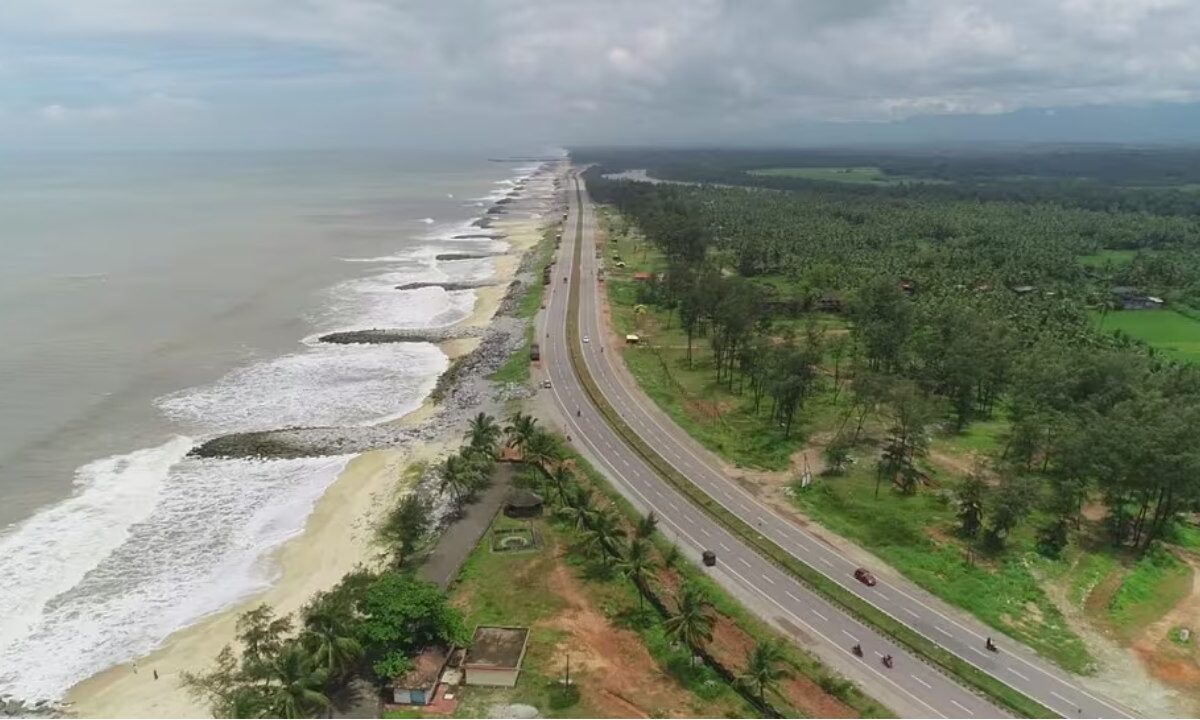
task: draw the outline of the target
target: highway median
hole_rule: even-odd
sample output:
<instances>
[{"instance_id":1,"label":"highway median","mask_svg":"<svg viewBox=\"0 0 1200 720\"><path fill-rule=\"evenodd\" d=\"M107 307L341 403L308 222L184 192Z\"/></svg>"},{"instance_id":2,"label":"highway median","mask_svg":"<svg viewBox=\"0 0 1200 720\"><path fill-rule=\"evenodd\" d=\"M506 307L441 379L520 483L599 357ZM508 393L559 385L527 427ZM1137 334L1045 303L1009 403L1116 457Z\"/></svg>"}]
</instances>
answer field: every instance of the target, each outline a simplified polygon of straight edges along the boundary
<instances>
[{"instance_id":1,"label":"highway median","mask_svg":"<svg viewBox=\"0 0 1200 720\"><path fill-rule=\"evenodd\" d=\"M1019 716L1037 718L1060 717L1056 713L1012 687L939 646L881 610L845 589L816 569L802 562L756 531L694 484L649 446L623 419L606 398L589 371L582 355L579 324L580 263L582 254L582 211L576 216L575 241L567 315L567 340L570 362L586 393L614 430L667 482L760 554L824 597L864 623L902 644L914 653ZM578 206L582 209L582 194L577 185L576 190Z\"/></svg>"}]
</instances>

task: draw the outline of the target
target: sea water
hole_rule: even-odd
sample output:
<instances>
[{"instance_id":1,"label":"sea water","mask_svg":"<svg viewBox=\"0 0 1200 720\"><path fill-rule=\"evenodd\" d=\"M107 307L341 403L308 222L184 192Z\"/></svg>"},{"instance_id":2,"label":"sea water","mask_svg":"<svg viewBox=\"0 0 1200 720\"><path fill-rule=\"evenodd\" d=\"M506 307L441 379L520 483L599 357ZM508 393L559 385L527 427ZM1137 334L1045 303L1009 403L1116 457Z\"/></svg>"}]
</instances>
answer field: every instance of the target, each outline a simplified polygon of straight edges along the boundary
<instances>
[{"instance_id":1,"label":"sea water","mask_svg":"<svg viewBox=\"0 0 1200 720\"><path fill-rule=\"evenodd\" d=\"M339 346L315 342L321 332L353 328L446 326L469 316L475 301L474 290L395 289L406 282L483 281L493 272L490 259L438 262L438 252L494 252L505 247L495 239L453 239L531 168L445 154L321 153L16 156L0 158L0 609L0 694L52 699L89 675L152 650L166 635L269 584L268 551L299 531L316 501L350 459L341 457L282 460L204 460L186 457L198 440L221 433L292 426L366 424L400 416L419 406L448 360L434 344Z\"/></svg>"}]
</instances>

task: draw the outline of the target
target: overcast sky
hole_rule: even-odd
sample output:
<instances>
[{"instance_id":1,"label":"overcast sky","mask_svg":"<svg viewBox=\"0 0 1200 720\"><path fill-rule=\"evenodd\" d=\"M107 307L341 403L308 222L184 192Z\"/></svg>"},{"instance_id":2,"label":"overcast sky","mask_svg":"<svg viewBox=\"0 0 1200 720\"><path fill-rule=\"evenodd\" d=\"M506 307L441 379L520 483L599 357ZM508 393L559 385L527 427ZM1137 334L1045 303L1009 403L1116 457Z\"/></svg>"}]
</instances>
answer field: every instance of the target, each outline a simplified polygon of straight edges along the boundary
<instances>
[{"instance_id":1,"label":"overcast sky","mask_svg":"<svg viewBox=\"0 0 1200 720\"><path fill-rule=\"evenodd\" d=\"M1021 139L1107 139L1200 141L1200 1L1188 0L635 0L1 0L0 5L0 144L6 147L76 146L121 147L461 144L485 146L597 143L787 143L987 137Z\"/></svg>"}]
</instances>

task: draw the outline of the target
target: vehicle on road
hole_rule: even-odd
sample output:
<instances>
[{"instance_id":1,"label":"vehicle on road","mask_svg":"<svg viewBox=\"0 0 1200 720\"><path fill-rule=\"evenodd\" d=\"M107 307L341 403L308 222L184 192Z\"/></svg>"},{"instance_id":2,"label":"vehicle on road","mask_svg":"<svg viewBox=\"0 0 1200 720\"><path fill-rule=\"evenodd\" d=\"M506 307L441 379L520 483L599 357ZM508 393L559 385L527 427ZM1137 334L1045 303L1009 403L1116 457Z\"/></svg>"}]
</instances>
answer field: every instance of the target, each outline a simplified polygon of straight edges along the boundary
<instances>
[{"instance_id":1,"label":"vehicle on road","mask_svg":"<svg viewBox=\"0 0 1200 720\"><path fill-rule=\"evenodd\" d=\"M863 657L863 651L860 644L856 643L852 648L853 654L858 657Z\"/></svg>"},{"instance_id":2,"label":"vehicle on road","mask_svg":"<svg viewBox=\"0 0 1200 720\"><path fill-rule=\"evenodd\" d=\"M882 656L882 662L886 667L891 668L893 667L893 658L890 654Z\"/></svg>"},{"instance_id":3,"label":"vehicle on road","mask_svg":"<svg viewBox=\"0 0 1200 720\"><path fill-rule=\"evenodd\" d=\"M990 637L987 637L985 643L986 649L992 652L999 652L997 647Z\"/></svg>"},{"instance_id":4,"label":"vehicle on road","mask_svg":"<svg viewBox=\"0 0 1200 720\"><path fill-rule=\"evenodd\" d=\"M585 335L584 337L583 335L582 342L585 343L589 343L589 337Z\"/></svg>"},{"instance_id":5,"label":"vehicle on road","mask_svg":"<svg viewBox=\"0 0 1200 720\"><path fill-rule=\"evenodd\" d=\"M705 550L702 554L702 560L705 566L710 567L715 566L716 562L716 556L714 552L710 550Z\"/></svg>"},{"instance_id":6,"label":"vehicle on road","mask_svg":"<svg viewBox=\"0 0 1200 720\"><path fill-rule=\"evenodd\" d=\"M870 572L864 568L859 568L854 571L854 577L865 585L872 587L876 585L877 581L875 577Z\"/></svg>"},{"instance_id":7,"label":"vehicle on road","mask_svg":"<svg viewBox=\"0 0 1200 720\"><path fill-rule=\"evenodd\" d=\"M542 387L547 389L551 388L551 381L548 379L544 379L542 382Z\"/></svg>"}]
</instances>

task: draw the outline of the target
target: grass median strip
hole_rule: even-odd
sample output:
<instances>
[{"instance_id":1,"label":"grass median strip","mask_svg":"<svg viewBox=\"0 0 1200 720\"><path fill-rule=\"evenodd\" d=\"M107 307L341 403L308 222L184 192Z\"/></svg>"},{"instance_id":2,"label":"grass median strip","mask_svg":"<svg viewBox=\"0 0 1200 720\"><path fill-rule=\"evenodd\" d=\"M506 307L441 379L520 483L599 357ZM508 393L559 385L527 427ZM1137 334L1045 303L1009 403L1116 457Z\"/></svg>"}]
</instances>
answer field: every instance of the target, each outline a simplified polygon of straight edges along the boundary
<instances>
[{"instance_id":1,"label":"grass median strip","mask_svg":"<svg viewBox=\"0 0 1200 720\"><path fill-rule=\"evenodd\" d=\"M613 429L662 477L685 496L762 555L787 571L806 585L859 619L886 634L1007 709L1021 716L1039 718L1059 717L1056 713L1003 682L937 645L894 618L848 591L815 569L803 563L763 536L696 486L645 443L608 402L590 374L582 357L579 341L579 270L582 251L582 220L579 214L576 220L574 256L572 260L572 280L568 297L567 336L570 361L585 391ZM582 209L582 196L577 188L578 205Z\"/></svg>"}]
</instances>

